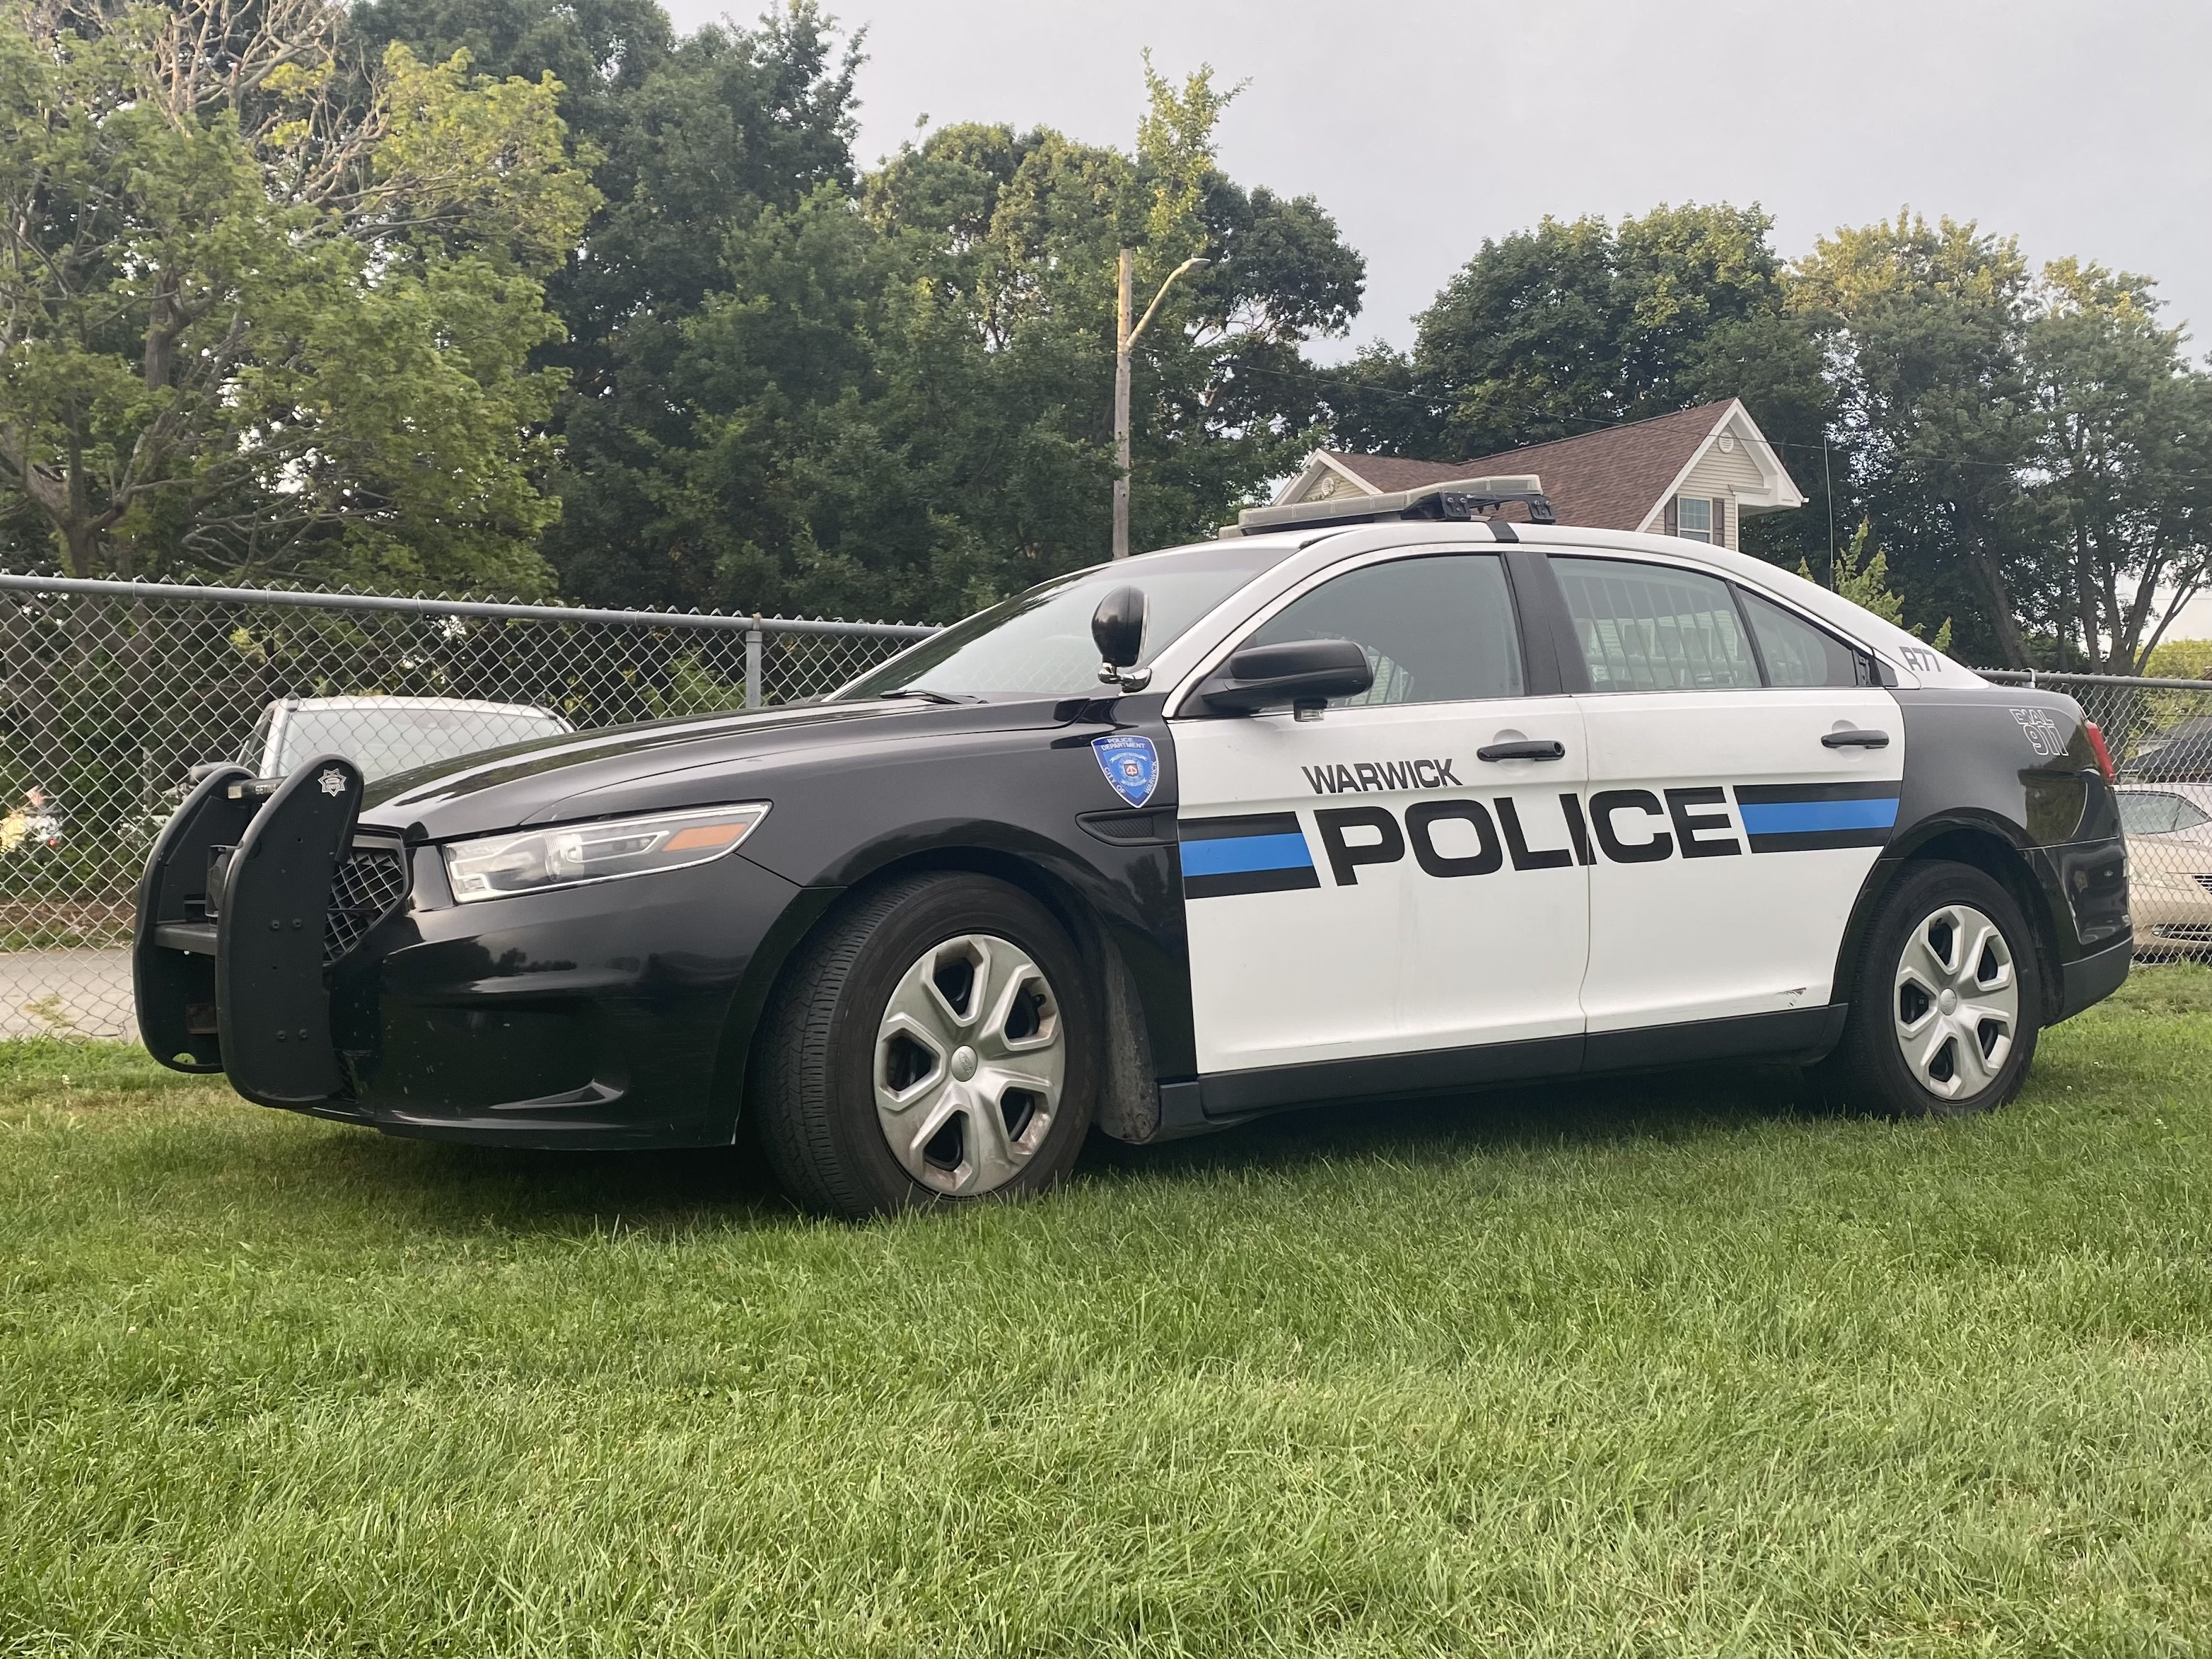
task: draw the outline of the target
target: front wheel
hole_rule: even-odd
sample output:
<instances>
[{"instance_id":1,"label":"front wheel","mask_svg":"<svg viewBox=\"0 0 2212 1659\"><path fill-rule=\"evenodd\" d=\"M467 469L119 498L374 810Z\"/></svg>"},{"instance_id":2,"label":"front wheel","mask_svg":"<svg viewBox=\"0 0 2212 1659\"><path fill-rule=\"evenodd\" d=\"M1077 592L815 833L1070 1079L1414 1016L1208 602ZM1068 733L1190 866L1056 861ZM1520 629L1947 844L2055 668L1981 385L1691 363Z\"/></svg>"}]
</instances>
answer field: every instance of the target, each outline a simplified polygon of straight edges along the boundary
<instances>
[{"instance_id":1,"label":"front wheel","mask_svg":"<svg viewBox=\"0 0 2212 1659\"><path fill-rule=\"evenodd\" d=\"M1844 1037L1821 1072L1832 1090L1851 1106L1905 1116L1959 1116L1989 1111L2012 1100L2024 1083L2039 1032L2042 990L2033 937L2019 905L1999 883L1971 866L1933 861L1909 870L1885 902L1868 936L1856 972Z\"/></svg>"},{"instance_id":2,"label":"front wheel","mask_svg":"<svg viewBox=\"0 0 2212 1659\"><path fill-rule=\"evenodd\" d=\"M1005 882L963 872L913 876L857 896L830 918L792 965L764 1020L751 1094L769 1161L788 1193L810 1207L854 1217L934 1202L1018 1195L1040 1190L1064 1175L1081 1146L1093 1113L1096 1026L1082 962L1065 932L1036 899Z\"/></svg>"}]
</instances>

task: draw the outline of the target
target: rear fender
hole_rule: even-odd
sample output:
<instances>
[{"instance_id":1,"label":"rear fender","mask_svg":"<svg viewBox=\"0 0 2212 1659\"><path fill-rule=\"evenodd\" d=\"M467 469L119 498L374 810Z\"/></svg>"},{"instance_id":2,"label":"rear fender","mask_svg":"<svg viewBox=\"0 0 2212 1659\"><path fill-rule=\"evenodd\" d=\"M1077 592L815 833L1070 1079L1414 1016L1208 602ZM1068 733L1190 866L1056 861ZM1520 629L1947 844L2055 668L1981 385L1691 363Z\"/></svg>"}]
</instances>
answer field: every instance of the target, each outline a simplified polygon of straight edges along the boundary
<instances>
[{"instance_id":1,"label":"rear fender","mask_svg":"<svg viewBox=\"0 0 2212 1659\"><path fill-rule=\"evenodd\" d=\"M2045 1020L2055 1018L2063 966L2051 896L2039 882L2030 860L2031 849L2019 829L1996 814L1971 812L1926 819L1899 837L1876 862L1863 883L1838 951L1832 996L1838 1002L1848 998L1860 954L1875 919L1895 883L1914 862L1941 858L1980 869L2007 889L2020 905L2033 933L2045 991Z\"/></svg>"}]
</instances>

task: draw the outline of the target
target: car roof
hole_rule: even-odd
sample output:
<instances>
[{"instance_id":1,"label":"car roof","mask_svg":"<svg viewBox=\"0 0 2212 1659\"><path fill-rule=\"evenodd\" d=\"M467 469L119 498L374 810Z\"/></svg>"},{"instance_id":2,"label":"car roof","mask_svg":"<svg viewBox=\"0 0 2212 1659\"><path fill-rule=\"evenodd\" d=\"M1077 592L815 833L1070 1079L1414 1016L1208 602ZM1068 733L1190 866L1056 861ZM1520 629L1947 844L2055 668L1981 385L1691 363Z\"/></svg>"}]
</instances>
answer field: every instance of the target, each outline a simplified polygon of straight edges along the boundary
<instances>
[{"instance_id":1,"label":"car roof","mask_svg":"<svg viewBox=\"0 0 2212 1659\"><path fill-rule=\"evenodd\" d=\"M1592 554L1648 555L1705 567L1811 617L1883 659L1906 686L1984 686L1989 683L1907 630L1781 566L1733 549L1650 533L1511 521L1499 536L1486 520L1455 521L1391 518L1364 523L1319 524L1233 535L1139 556L1159 559L1225 544L1263 553L1254 580L1294 559L1310 567L1399 546L1484 545L1509 541L1548 551Z\"/></svg>"},{"instance_id":2,"label":"car roof","mask_svg":"<svg viewBox=\"0 0 2212 1659\"><path fill-rule=\"evenodd\" d=\"M282 707L296 711L323 712L350 712L380 709L422 709L434 711L507 714L557 719L562 718L554 711L540 706L467 699L364 695L331 697L287 697L276 700Z\"/></svg>"}]
</instances>

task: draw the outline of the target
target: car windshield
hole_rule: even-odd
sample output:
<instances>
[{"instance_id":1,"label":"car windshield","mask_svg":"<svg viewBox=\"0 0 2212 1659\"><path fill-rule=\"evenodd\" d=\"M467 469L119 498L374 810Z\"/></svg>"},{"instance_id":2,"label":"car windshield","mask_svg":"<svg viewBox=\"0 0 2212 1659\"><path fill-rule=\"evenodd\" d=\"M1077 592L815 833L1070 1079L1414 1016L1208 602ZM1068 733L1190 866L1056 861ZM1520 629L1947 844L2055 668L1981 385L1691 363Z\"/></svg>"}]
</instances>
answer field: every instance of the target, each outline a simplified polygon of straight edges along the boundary
<instances>
[{"instance_id":1,"label":"car windshield","mask_svg":"<svg viewBox=\"0 0 2212 1659\"><path fill-rule=\"evenodd\" d=\"M1147 621L1139 663L1146 664L1237 589L1285 555L1283 547L1230 542L1190 551L1146 556L1119 564L1096 568L1040 586L956 624L840 690L834 700L859 701L906 690L988 700L1093 694L1099 690L1100 654L1091 638L1090 623L1101 599L1115 587L1134 586L1147 595Z\"/></svg>"},{"instance_id":2,"label":"car windshield","mask_svg":"<svg viewBox=\"0 0 2212 1659\"><path fill-rule=\"evenodd\" d=\"M336 753L354 760L368 778L374 779L497 747L568 732L567 723L547 713L510 708L425 708L368 704L354 708L294 709L287 720L276 772L283 775L316 755Z\"/></svg>"}]
</instances>

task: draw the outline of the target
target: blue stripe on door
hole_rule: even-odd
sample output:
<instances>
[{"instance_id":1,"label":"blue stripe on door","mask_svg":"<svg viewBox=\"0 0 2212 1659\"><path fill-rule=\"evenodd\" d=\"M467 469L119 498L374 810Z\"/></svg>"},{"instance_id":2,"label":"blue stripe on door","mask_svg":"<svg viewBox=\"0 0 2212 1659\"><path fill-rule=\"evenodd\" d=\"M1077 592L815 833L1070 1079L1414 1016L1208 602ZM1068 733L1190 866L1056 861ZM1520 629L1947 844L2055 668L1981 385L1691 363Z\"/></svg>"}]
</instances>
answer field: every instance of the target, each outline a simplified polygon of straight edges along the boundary
<instances>
[{"instance_id":1,"label":"blue stripe on door","mask_svg":"<svg viewBox=\"0 0 2212 1659\"><path fill-rule=\"evenodd\" d=\"M1311 866L1310 854L1302 832L1184 842L1181 849L1185 876L1210 876Z\"/></svg>"},{"instance_id":2,"label":"blue stripe on door","mask_svg":"<svg viewBox=\"0 0 2212 1659\"><path fill-rule=\"evenodd\" d=\"M1196 899L1287 892L1319 887L1319 880L1297 814L1286 811L1182 819L1178 825L1184 897Z\"/></svg>"},{"instance_id":3,"label":"blue stripe on door","mask_svg":"<svg viewBox=\"0 0 2212 1659\"><path fill-rule=\"evenodd\" d=\"M1896 797L1869 799L1753 803L1740 801L1738 808L1747 835L1791 835L1847 830L1887 829L1894 825L1899 806Z\"/></svg>"}]
</instances>

